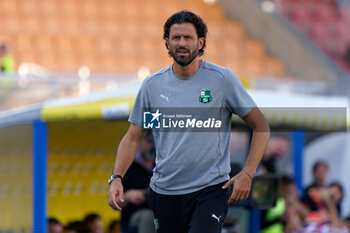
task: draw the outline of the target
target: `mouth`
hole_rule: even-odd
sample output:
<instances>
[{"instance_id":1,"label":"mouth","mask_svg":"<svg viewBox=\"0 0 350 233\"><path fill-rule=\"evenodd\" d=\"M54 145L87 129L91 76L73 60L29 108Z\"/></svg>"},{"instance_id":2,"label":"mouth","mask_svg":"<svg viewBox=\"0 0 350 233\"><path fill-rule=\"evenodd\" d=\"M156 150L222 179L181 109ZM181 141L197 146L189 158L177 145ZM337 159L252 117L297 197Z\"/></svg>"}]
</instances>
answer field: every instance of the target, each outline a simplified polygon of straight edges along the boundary
<instances>
[{"instance_id":1,"label":"mouth","mask_svg":"<svg viewBox=\"0 0 350 233\"><path fill-rule=\"evenodd\" d=\"M184 56L190 53L189 52L187 49L177 49L176 51L179 56Z\"/></svg>"}]
</instances>

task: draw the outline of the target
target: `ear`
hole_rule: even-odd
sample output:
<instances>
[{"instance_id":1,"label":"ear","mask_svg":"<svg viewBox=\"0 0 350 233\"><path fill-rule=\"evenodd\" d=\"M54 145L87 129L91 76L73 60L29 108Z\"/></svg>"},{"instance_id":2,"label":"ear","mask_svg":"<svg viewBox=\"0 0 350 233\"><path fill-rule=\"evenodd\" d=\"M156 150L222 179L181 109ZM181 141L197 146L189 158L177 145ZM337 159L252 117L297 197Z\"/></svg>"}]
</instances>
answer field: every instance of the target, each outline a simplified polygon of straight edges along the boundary
<instances>
[{"instance_id":1,"label":"ear","mask_svg":"<svg viewBox=\"0 0 350 233\"><path fill-rule=\"evenodd\" d=\"M198 40L199 45L199 49L202 49L205 41L205 39L206 38L203 37L199 38L199 42Z\"/></svg>"},{"instance_id":2,"label":"ear","mask_svg":"<svg viewBox=\"0 0 350 233\"><path fill-rule=\"evenodd\" d=\"M165 44L167 49L169 50L169 39L165 39Z\"/></svg>"}]
</instances>

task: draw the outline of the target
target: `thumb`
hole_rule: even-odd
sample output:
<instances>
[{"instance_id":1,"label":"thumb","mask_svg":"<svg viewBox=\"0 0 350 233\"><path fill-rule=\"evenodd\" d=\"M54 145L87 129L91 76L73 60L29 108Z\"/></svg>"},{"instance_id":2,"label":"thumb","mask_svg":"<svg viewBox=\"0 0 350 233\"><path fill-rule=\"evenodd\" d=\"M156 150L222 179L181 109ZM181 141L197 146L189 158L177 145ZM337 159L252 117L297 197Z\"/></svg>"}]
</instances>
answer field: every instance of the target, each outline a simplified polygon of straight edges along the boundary
<instances>
[{"instance_id":1,"label":"thumb","mask_svg":"<svg viewBox=\"0 0 350 233\"><path fill-rule=\"evenodd\" d=\"M124 202L124 194L123 190L119 190L119 197L121 202Z\"/></svg>"}]
</instances>

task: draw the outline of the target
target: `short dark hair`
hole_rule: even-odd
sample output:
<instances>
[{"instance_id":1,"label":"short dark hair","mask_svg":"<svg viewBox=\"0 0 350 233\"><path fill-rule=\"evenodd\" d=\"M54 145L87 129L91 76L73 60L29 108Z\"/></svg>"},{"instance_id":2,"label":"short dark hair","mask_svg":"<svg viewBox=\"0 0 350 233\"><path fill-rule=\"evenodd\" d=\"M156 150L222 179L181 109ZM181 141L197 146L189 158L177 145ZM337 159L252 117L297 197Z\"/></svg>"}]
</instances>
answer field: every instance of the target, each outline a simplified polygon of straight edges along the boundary
<instances>
[{"instance_id":1,"label":"short dark hair","mask_svg":"<svg viewBox=\"0 0 350 233\"><path fill-rule=\"evenodd\" d=\"M317 161L313 166L313 173L315 173L319 166L324 165L328 170L328 164L324 161Z\"/></svg>"},{"instance_id":2,"label":"short dark hair","mask_svg":"<svg viewBox=\"0 0 350 233\"><path fill-rule=\"evenodd\" d=\"M112 220L110 223L108 228L109 232L112 231L115 226L120 224L120 221L116 220Z\"/></svg>"},{"instance_id":3,"label":"short dark hair","mask_svg":"<svg viewBox=\"0 0 350 233\"><path fill-rule=\"evenodd\" d=\"M350 222L350 215L346 217L345 220L346 221Z\"/></svg>"},{"instance_id":4,"label":"short dark hair","mask_svg":"<svg viewBox=\"0 0 350 233\"><path fill-rule=\"evenodd\" d=\"M85 216L87 217L84 218L84 222L87 224L89 224L96 220L101 219L100 215L96 213L91 213Z\"/></svg>"},{"instance_id":5,"label":"short dark hair","mask_svg":"<svg viewBox=\"0 0 350 233\"><path fill-rule=\"evenodd\" d=\"M337 187L338 189L341 193L341 201L343 199L344 193L344 189L342 185L340 183L336 182L332 182L328 187Z\"/></svg>"},{"instance_id":6,"label":"short dark hair","mask_svg":"<svg viewBox=\"0 0 350 233\"><path fill-rule=\"evenodd\" d=\"M168 18L164 25L164 30L163 39L169 39L170 29L170 27L174 24L191 23L195 26L198 38L204 38L204 42L202 47L203 48L199 49L199 54L200 56L204 54L204 50L206 46L206 38L208 30L206 25L202 19L197 15L190 11L181 11L174 14ZM168 49L166 42L165 44Z\"/></svg>"},{"instance_id":7,"label":"short dark hair","mask_svg":"<svg viewBox=\"0 0 350 233\"><path fill-rule=\"evenodd\" d=\"M57 224L61 225L60 221L56 218L52 217L51 217L47 219L47 222L50 224Z\"/></svg>"},{"instance_id":8,"label":"short dark hair","mask_svg":"<svg viewBox=\"0 0 350 233\"><path fill-rule=\"evenodd\" d=\"M293 178L288 175L282 175L279 180L281 185L290 185L295 183L293 182L295 182Z\"/></svg>"}]
</instances>

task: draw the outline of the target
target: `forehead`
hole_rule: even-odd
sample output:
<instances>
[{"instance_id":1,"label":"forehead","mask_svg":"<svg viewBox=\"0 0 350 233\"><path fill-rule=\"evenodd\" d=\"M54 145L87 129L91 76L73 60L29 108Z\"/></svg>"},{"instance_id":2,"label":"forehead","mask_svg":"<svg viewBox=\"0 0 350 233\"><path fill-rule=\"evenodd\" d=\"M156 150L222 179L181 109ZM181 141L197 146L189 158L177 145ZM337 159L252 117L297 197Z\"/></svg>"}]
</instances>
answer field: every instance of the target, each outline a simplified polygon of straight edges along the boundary
<instances>
[{"instance_id":1,"label":"forehead","mask_svg":"<svg viewBox=\"0 0 350 233\"><path fill-rule=\"evenodd\" d=\"M323 171L328 169L327 165L323 163L319 164L316 168L316 171Z\"/></svg>"},{"instance_id":2,"label":"forehead","mask_svg":"<svg viewBox=\"0 0 350 233\"><path fill-rule=\"evenodd\" d=\"M334 192L337 192L341 194L341 191L339 187L335 185L334 185L330 187L330 190Z\"/></svg>"},{"instance_id":3,"label":"forehead","mask_svg":"<svg viewBox=\"0 0 350 233\"><path fill-rule=\"evenodd\" d=\"M182 23L180 24L173 24L170 28L170 35L179 34L197 34L195 26L191 23Z\"/></svg>"}]
</instances>

